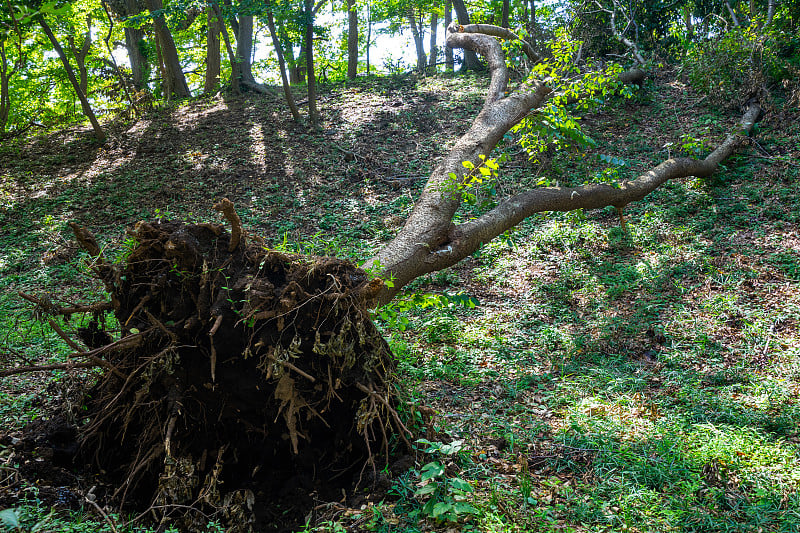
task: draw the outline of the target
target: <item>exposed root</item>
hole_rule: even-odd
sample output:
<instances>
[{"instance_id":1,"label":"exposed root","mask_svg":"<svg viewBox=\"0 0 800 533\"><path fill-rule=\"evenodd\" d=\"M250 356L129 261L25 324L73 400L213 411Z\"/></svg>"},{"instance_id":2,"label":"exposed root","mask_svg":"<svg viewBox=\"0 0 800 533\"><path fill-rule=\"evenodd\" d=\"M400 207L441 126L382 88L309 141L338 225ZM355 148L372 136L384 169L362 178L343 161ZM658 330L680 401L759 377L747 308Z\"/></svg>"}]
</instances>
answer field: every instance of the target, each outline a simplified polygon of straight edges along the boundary
<instances>
[{"instance_id":1,"label":"exposed root","mask_svg":"<svg viewBox=\"0 0 800 533\"><path fill-rule=\"evenodd\" d=\"M122 267L103 262L95 239L86 229L73 227L82 245L88 246L97 272L111 286L114 311L123 331L123 338L100 348L74 354L108 369L90 394L89 422L82 432L82 456L111 477L118 487L114 494L118 504L148 509L159 521L174 520L183 531L201 530L209 518L225 522L231 531L280 529L281 520L294 508L305 514L313 503L312 493L339 498L341 489L350 486L368 464L374 469L386 460L396 439L410 448L410 433L394 407L398 404L391 382L395 363L379 331L372 324L365 302L375 291L376 282L348 262L330 258L310 258L269 251L254 237L245 241L241 223L230 201L224 200L215 206L232 226L231 235L215 224L139 223L129 232L138 244Z\"/></svg>"}]
</instances>

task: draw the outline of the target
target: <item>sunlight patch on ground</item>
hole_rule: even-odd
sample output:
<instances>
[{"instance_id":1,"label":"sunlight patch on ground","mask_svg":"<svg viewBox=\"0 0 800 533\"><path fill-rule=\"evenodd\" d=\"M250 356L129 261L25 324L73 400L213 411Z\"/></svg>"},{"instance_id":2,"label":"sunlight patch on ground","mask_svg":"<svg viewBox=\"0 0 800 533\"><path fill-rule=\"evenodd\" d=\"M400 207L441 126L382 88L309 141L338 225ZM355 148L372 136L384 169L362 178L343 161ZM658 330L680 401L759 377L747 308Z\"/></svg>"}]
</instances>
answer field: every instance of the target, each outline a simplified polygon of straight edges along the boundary
<instances>
[{"instance_id":1,"label":"sunlight patch on ground","mask_svg":"<svg viewBox=\"0 0 800 533\"><path fill-rule=\"evenodd\" d=\"M261 126L257 124L251 127L249 132L251 140L251 160L257 165L262 168L264 168L266 157L266 152L265 141Z\"/></svg>"}]
</instances>

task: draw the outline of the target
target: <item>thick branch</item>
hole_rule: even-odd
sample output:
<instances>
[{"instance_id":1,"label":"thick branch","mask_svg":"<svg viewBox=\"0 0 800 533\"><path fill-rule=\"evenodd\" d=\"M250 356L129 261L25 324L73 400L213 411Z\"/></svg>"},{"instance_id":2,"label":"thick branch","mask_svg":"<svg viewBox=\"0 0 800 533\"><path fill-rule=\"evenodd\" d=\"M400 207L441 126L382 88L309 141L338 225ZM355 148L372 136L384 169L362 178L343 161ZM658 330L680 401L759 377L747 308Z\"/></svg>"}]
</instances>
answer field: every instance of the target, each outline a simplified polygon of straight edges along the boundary
<instances>
[{"instance_id":1,"label":"thick branch","mask_svg":"<svg viewBox=\"0 0 800 533\"><path fill-rule=\"evenodd\" d=\"M452 265L474 252L482 243L486 243L533 214L546 211L570 211L578 209L593 209L611 206L621 208L630 203L640 200L669 180L691 176L704 177L712 174L718 169L719 164L735 152L742 144L744 138L741 134L750 132L762 109L757 103L752 103L740 122L741 130L728 135L724 142L703 160L687 158L669 159L634 180L624 182L616 186L608 184L592 184L579 187L550 187L526 191L506 200L492 210L478 218L455 227L446 248L432 255L433 260L429 263L432 271Z\"/></svg>"},{"instance_id":2,"label":"thick branch","mask_svg":"<svg viewBox=\"0 0 800 533\"><path fill-rule=\"evenodd\" d=\"M477 168L481 163L481 156L487 157L505 133L545 99L550 90L537 80L522 85L520 92L504 97L508 82L508 73L500 44L495 38L485 35L461 32L456 24L448 28L447 47L471 50L484 56L488 61L491 79L484 106L466 133L459 139L446 157L434 170L404 227L396 238L365 264L366 268L376 268L394 280L394 288L388 288L377 297L382 301L388 301L404 285L422 273L431 252L438 249L448 238L454 214L461 205L460 185L465 179L464 161L471 161Z\"/></svg>"},{"instance_id":3,"label":"thick branch","mask_svg":"<svg viewBox=\"0 0 800 533\"><path fill-rule=\"evenodd\" d=\"M510 29L502 27L486 24L469 24L471 25L457 26L458 31L466 33L478 33L500 38L511 41L519 41L525 54L527 55L529 59L535 63L541 61L541 57L532 47L528 42L522 39Z\"/></svg>"}]
</instances>

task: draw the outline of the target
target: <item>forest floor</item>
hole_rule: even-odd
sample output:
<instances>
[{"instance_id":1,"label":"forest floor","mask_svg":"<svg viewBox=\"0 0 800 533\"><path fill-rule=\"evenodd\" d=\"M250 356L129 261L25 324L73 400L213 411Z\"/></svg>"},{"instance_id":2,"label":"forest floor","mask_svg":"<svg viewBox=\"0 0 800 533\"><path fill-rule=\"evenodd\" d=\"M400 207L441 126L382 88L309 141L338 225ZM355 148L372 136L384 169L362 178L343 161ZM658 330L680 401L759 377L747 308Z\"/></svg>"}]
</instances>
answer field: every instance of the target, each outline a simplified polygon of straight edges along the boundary
<instances>
[{"instance_id":1,"label":"forest floor","mask_svg":"<svg viewBox=\"0 0 800 533\"><path fill-rule=\"evenodd\" d=\"M421 443L416 459L376 499L368 494L318 506L300 531L799 531L800 523L800 112L774 103L747 147L712 178L672 182L625 211L625 230L613 210L537 215L453 268L418 279L377 319L399 363L398 385L406 399L433 416L416 427L430 443ZM103 288L90 275L66 223L74 221L93 230L109 258L123 258L130 243L123 229L141 219L220 221L210 205L224 196L233 201L247 231L264 237L273 249L364 261L398 231L429 172L479 110L487 82L481 77L403 77L367 79L323 87L320 105L323 126L316 133L294 125L281 101L259 96L204 98L111 127L109 142L97 147L88 130L72 129L0 146L0 367L63 362L71 350L17 294L20 290L59 302L92 302L105 298ZM580 183L601 171L628 179L675 154L707 154L734 127L742 112L713 104L670 71L657 74L630 100L611 100L598 110L584 112L581 124L595 143L582 157L570 150L546 152L535 165L508 134L500 148L509 154L495 188L499 196L536 183ZM93 373L76 370L0 378L0 507L16 505L25 528L41 521L51 531L93 531L111 527L91 505L76 511L92 480L54 479L36 482L37 465L21 464L15 451L21 428L62 409ZM434 518L430 498L454 520ZM477 299L476 307L458 305L461 294ZM121 532L127 517L111 515ZM425 481L436 490L419 492Z\"/></svg>"}]
</instances>

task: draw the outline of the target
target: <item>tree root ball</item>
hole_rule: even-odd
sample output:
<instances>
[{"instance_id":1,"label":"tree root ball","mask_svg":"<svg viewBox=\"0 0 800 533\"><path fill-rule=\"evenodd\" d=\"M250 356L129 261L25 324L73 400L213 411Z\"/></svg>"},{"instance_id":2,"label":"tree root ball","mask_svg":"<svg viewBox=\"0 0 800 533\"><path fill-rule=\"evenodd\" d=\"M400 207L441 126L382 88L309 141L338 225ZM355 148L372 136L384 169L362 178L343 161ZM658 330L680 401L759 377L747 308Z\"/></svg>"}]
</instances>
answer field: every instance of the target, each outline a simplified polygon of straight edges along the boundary
<instances>
[{"instance_id":1,"label":"tree root ball","mask_svg":"<svg viewBox=\"0 0 800 533\"><path fill-rule=\"evenodd\" d=\"M120 339L92 351L104 361L105 373L90 393L89 420L81 436L82 459L107 473L115 487L112 495L117 505L149 510L161 519L176 522L182 530L201 530L209 519L223 522L229 531L279 530L288 508L311 508L312 498L341 500L341 491L385 459L393 442L407 442L408 433L395 409L397 402L392 382L395 363L386 343L372 322L364 302L371 285L367 274L346 261L330 258L312 258L270 251L256 238L232 240L230 234L217 224L139 223L128 232L136 243L122 265L111 264L95 254L94 268L111 292L114 312L123 332Z\"/></svg>"}]
</instances>

